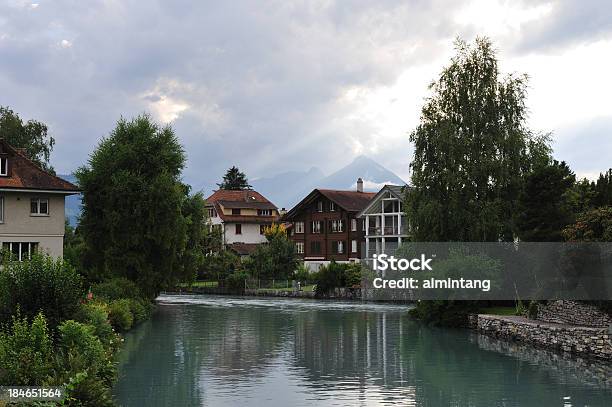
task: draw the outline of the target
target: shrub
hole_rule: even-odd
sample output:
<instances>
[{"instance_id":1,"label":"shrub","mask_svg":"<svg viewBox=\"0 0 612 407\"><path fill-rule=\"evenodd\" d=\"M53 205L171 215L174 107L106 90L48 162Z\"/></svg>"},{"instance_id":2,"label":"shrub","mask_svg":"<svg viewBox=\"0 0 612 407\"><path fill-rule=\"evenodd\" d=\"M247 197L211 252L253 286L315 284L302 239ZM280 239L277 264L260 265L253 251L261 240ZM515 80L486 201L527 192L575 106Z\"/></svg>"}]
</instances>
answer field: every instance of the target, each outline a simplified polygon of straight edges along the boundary
<instances>
[{"instance_id":1,"label":"shrub","mask_svg":"<svg viewBox=\"0 0 612 407\"><path fill-rule=\"evenodd\" d=\"M362 281L363 275L365 271L362 265L358 263L339 264L333 261L326 266L320 268L319 272L313 275L316 283L316 296L325 296L327 295L336 288L343 287L353 287L360 286Z\"/></svg>"},{"instance_id":2,"label":"shrub","mask_svg":"<svg viewBox=\"0 0 612 407\"><path fill-rule=\"evenodd\" d=\"M106 357L104 348L100 340L95 334L95 329L93 326L81 323L71 320L66 320L58 327L59 339L59 348L63 351L65 355L78 355L78 358L83 365L81 368L74 369L73 371L77 371L84 370L89 367L97 367L103 365Z\"/></svg>"},{"instance_id":3,"label":"shrub","mask_svg":"<svg viewBox=\"0 0 612 407\"><path fill-rule=\"evenodd\" d=\"M137 284L126 278L112 278L92 286L92 291L95 296L103 298L109 301L118 300L124 298L143 298L143 294Z\"/></svg>"},{"instance_id":4,"label":"shrub","mask_svg":"<svg viewBox=\"0 0 612 407\"><path fill-rule=\"evenodd\" d=\"M75 320L92 326L94 330L94 334L98 337L105 346L107 346L111 344L115 338L115 334L109 320L108 306L104 303L94 302L91 302L81 305L79 312L77 312Z\"/></svg>"},{"instance_id":5,"label":"shrub","mask_svg":"<svg viewBox=\"0 0 612 407\"><path fill-rule=\"evenodd\" d=\"M529 306L527 312L529 319L537 319L538 313L538 302L532 300L529 304Z\"/></svg>"},{"instance_id":6,"label":"shrub","mask_svg":"<svg viewBox=\"0 0 612 407\"><path fill-rule=\"evenodd\" d=\"M137 324L146 320L149 316L151 312L152 308L152 303L144 299L128 299L130 307L130 310L133 316L133 323Z\"/></svg>"},{"instance_id":7,"label":"shrub","mask_svg":"<svg viewBox=\"0 0 612 407\"><path fill-rule=\"evenodd\" d=\"M134 317L131 311L131 304L129 299L120 299L112 301L109 305L109 316L110 322L114 329L120 332L124 332L128 330L132 327L134 321Z\"/></svg>"},{"instance_id":8,"label":"shrub","mask_svg":"<svg viewBox=\"0 0 612 407\"><path fill-rule=\"evenodd\" d=\"M468 321L468 313L477 312L479 306L477 301L431 300L417 301L416 306L409 311L410 316L433 325L456 327L466 326Z\"/></svg>"},{"instance_id":9,"label":"shrub","mask_svg":"<svg viewBox=\"0 0 612 407\"><path fill-rule=\"evenodd\" d=\"M50 328L54 328L63 320L71 318L78 309L79 300L83 297L82 280L73 267L60 259L56 260L48 256L38 255L33 255L31 260L22 262L8 260L0 272L0 308L1 306L0 319L7 322L11 316L16 314L18 307L22 316L31 319L42 311Z\"/></svg>"},{"instance_id":10,"label":"shrub","mask_svg":"<svg viewBox=\"0 0 612 407\"><path fill-rule=\"evenodd\" d=\"M53 358L52 341L48 331L46 320L43 314L39 313L29 325L27 318L14 317L11 328L8 333L0 333L0 385L42 385L52 372L52 362Z\"/></svg>"},{"instance_id":11,"label":"shrub","mask_svg":"<svg viewBox=\"0 0 612 407\"><path fill-rule=\"evenodd\" d=\"M243 292L245 287L245 280L249 278L249 276L247 273L240 271L235 272L235 273L228 275L225 281L225 286L230 290L234 292L239 293Z\"/></svg>"}]
</instances>

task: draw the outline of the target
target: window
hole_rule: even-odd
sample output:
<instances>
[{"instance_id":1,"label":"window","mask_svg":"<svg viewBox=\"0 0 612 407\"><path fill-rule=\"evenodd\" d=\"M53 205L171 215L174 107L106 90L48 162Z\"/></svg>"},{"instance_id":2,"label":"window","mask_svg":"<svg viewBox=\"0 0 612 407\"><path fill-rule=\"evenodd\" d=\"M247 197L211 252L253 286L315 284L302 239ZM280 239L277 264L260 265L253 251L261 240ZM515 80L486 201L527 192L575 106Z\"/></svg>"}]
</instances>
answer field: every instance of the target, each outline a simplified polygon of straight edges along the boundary
<instances>
[{"instance_id":1,"label":"window","mask_svg":"<svg viewBox=\"0 0 612 407\"><path fill-rule=\"evenodd\" d=\"M303 254L304 252L304 242L296 242L295 245L296 249L296 253L299 254Z\"/></svg>"},{"instance_id":2,"label":"window","mask_svg":"<svg viewBox=\"0 0 612 407\"><path fill-rule=\"evenodd\" d=\"M342 220L332 220L331 223L331 231L334 232L343 232L344 230L344 221Z\"/></svg>"},{"instance_id":3,"label":"window","mask_svg":"<svg viewBox=\"0 0 612 407\"><path fill-rule=\"evenodd\" d=\"M351 231L357 231L357 219L353 219L355 218L351 219Z\"/></svg>"},{"instance_id":4,"label":"window","mask_svg":"<svg viewBox=\"0 0 612 407\"><path fill-rule=\"evenodd\" d=\"M265 233L266 227L268 226L264 225L260 225L260 235L264 235Z\"/></svg>"},{"instance_id":5,"label":"window","mask_svg":"<svg viewBox=\"0 0 612 407\"><path fill-rule=\"evenodd\" d=\"M312 221L311 230L312 233L321 233L321 221Z\"/></svg>"},{"instance_id":6,"label":"window","mask_svg":"<svg viewBox=\"0 0 612 407\"><path fill-rule=\"evenodd\" d=\"M235 224L235 233L236 235L240 235L242 234L241 225L242 224Z\"/></svg>"},{"instance_id":7,"label":"window","mask_svg":"<svg viewBox=\"0 0 612 407\"><path fill-rule=\"evenodd\" d=\"M212 218L217 217L217 213L215 209L213 208L209 208L208 210L208 214L209 218Z\"/></svg>"},{"instance_id":8,"label":"window","mask_svg":"<svg viewBox=\"0 0 612 407\"><path fill-rule=\"evenodd\" d=\"M7 176L8 174L8 158L6 157L0 157L0 176Z\"/></svg>"},{"instance_id":9,"label":"window","mask_svg":"<svg viewBox=\"0 0 612 407\"><path fill-rule=\"evenodd\" d=\"M295 222L295 233L300 233L300 234L304 233L304 222L300 221L299 222Z\"/></svg>"},{"instance_id":10,"label":"window","mask_svg":"<svg viewBox=\"0 0 612 407\"><path fill-rule=\"evenodd\" d=\"M3 242L3 249L11 254L14 260L22 261L31 258L31 254L37 251L38 247L38 242Z\"/></svg>"},{"instance_id":11,"label":"window","mask_svg":"<svg viewBox=\"0 0 612 407\"><path fill-rule=\"evenodd\" d=\"M357 240L352 240L351 243L351 252L353 253L357 253Z\"/></svg>"},{"instance_id":12,"label":"window","mask_svg":"<svg viewBox=\"0 0 612 407\"><path fill-rule=\"evenodd\" d=\"M320 254L321 252L321 242L319 241L312 241L311 244L311 253L314 254Z\"/></svg>"},{"instance_id":13,"label":"window","mask_svg":"<svg viewBox=\"0 0 612 407\"><path fill-rule=\"evenodd\" d=\"M337 254L343 254L344 252L344 242L342 241L337 241L332 243L333 252Z\"/></svg>"},{"instance_id":14,"label":"window","mask_svg":"<svg viewBox=\"0 0 612 407\"><path fill-rule=\"evenodd\" d=\"M323 203L322 201L318 201L317 206L317 212L323 212Z\"/></svg>"},{"instance_id":15,"label":"window","mask_svg":"<svg viewBox=\"0 0 612 407\"><path fill-rule=\"evenodd\" d=\"M40 216L40 215L45 216L49 214L48 202L48 198L32 198L31 201L31 215L35 215Z\"/></svg>"},{"instance_id":16,"label":"window","mask_svg":"<svg viewBox=\"0 0 612 407\"><path fill-rule=\"evenodd\" d=\"M361 226L362 229L361 230L365 232L366 228L366 219L364 219L366 218L362 219Z\"/></svg>"},{"instance_id":17,"label":"window","mask_svg":"<svg viewBox=\"0 0 612 407\"><path fill-rule=\"evenodd\" d=\"M329 210L332 212L336 211L336 206L334 202L330 202L329 205Z\"/></svg>"},{"instance_id":18,"label":"window","mask_svg":"<svg viewBox=\"0 0 612 407\"><path fill-rule=\"evenodd\" d=\"M4 223L4 197L2 196L0 196L0 223Z\"/></svg>"},{"instance_id":19,"label":"window","mask_svg":"<svg viewBox=\"0 0 612 407\"><path fill-rule=\"evenodd\" d=\"M270 209L259 209L258 211L258 215L261 216L272 216L272 210Z\"/></svg>"},{"instance_id":20,"label":"window","mask_svg":"<svg viewBox=\"0 0 612 407\"><path fill-rule=\"evenodd\" d=\"M232 215L240 215L241 213L241 209L239 208L232 208Z\"/></svg>"}]
</instances>

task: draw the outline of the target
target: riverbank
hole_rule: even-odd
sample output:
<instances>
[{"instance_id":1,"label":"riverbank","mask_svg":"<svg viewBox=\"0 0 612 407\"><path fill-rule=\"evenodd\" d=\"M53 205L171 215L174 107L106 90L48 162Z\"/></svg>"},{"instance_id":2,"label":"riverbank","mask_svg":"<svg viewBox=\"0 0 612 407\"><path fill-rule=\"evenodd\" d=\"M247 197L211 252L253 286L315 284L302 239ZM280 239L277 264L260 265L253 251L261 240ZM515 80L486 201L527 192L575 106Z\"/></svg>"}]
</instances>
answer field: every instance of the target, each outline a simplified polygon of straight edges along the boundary
<instances>
[{"instance_id":1,"label":"riverbank","mask_svg":"<svg viewBox=\"0 0 612 407\"><path fill-rule=\"evenodd\" d=\"M469 327L483 334L503 339L530 344L534 346L577 355L590 358L594 358L608 361L612 361L612 340L607 328L592 327L531 320L521 316L504 316L481 314L473 314L469 316Z\"/></svg>"}]
</instances>

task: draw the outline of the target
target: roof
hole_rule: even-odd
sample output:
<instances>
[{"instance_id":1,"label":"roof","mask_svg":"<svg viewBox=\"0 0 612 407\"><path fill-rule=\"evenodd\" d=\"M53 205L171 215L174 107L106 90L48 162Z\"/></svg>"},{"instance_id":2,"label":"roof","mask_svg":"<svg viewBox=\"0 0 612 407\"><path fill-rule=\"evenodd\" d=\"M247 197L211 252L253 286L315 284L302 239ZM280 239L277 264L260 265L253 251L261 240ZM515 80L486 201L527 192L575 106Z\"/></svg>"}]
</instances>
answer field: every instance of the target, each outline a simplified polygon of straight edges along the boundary
<instances>
[{"instance_id":1,"label":"roof","mask_svg":"<svg viewBox=\"0 0 612 407\"><path fill-rule=\"evenodd\" d=\"M218 190L206 199L207 203L219 203L225 207L232 208L243 208L266 209L277 209L277 207L262 195L256 191L252 190Z\"/></svg>"},{"instance_id":2,"label":"roof","mask_svg":"<svg viewBox=\"0 0 612 407\"><path fill-rule=\"evenodd\" d=\"M386 184L375 195L370 201L357 215L357 217L361 217L362 215L366 214L375 203L379 201L380 197L386 192L390 192L396 198L403 200L404 191L409 187L406 185L402 186Z\"/></svg>"},{"instance_id":3,"label":"roof","mask_svg":"<svg viewBox=\"0 0 612 407\"><path fill-rule=\"evenodd\" d=\"M253 253L260 244L254 243L233 243L229 245L228 246L229 249L235 252L239 255L249 255Z\"/></svg>"},{"instance_id":4,"label":"roof","mask_svg":"<svg viewBox=\"0 0 612 407\"><path fill-rule=\"evenodd\" d=\"M365 207L376 194L377 193L342 190L319 189L315 189L288 212L283 218L288 220L293 218L298 213L300 209L314 201L320 196L323 196L335 203L341 208L349 212L359 212Z\"/></svg>"},{"instance_id":5,"label":"roof","mask_svg":"<svg viewBox=\"0 0 612 407\"><path fill-rule=\"evenodd\" d=\"M32 190L51 191L68 194L72 194L80 192L77 186L44 170L28 158L18 149L13 147L4 140L0 138L0 156L7 157L8 169L8 176L0 176L0 189Z\"/></svg>"},{"instance_id":6,"label":"roof","mask_svg":"<svg viewBox=\"0 0 612 407\"><path fill-rule=\"evenodd\" d=\"M228 215L224 214L220 206L227 208L264 209L272 209L277 210L277 207L258 192L253 190L218 190L206 199L207 205L214 206L219 216L225 222L269 224L278 220L278 216L248 215Z\"/></svg>"}]
</instances>

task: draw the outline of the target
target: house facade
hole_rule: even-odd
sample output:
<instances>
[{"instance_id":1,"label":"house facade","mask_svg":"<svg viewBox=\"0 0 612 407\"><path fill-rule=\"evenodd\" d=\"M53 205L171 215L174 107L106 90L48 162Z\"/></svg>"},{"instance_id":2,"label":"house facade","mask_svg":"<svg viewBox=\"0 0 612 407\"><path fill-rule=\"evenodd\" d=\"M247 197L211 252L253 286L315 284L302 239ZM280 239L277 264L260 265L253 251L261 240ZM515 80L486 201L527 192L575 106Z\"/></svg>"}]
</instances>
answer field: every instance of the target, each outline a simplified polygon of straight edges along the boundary
<instances>
[{"instance_id":1,"label":"house facade","mask_svg":"<svg viewBox=\"0 0 612 407\"><path fill-rule=\"evenodd\" d=\"M340 262L359 261L362 255L362 249L365 233L365 225L356 216L376 194L363 191L363 183L360 178L357 183L357 190L353 191L321 189L315 189L293 208L284 215L283 220L289 224L289 235L296 246L297 254L312 271L316 271L322 266L333 260Z\"/></svg>"},{"instance_id":2,"label":"house facade","mask_svg":"<svg viewBox=\"0 0 612 407\"><path fill-rule=\"evenodd\" d=\"M365 242L364 259L372 259L374 254L379 254L383 253L392 254L409 238L409 224L405 213L403 213L403 199L405 186L385 185L356 216L365 223Z\"/></svg>"},{"instance_id":3,"label":"house facade","mask_svg":"<svg viewBox=\"0 0 612 407\"><path fill-rule=\"evenodd\" d=\"M242 256L250 254L258 244L265 242L264 229L279 220L279 212L277 207L257 191L251 190L217 190L205 200L211 227L220 228L224 246L235 251Z\"/></svg>"},{"instance_id":4,"label":"house facade","mask_svg":"<svg viewBox=\"0 0 612 407\"><path fill-rule=\"evenodd\" d=\"M31 254L38 251L56 257L63 257L63 243L65 228L65 196L79 193L77 186L45 171L25 156L21 150L12 147L0 138L0 243L3 249L12 253L14 259L23 260L29 258Z\"/></svg>"}]
</instances>

